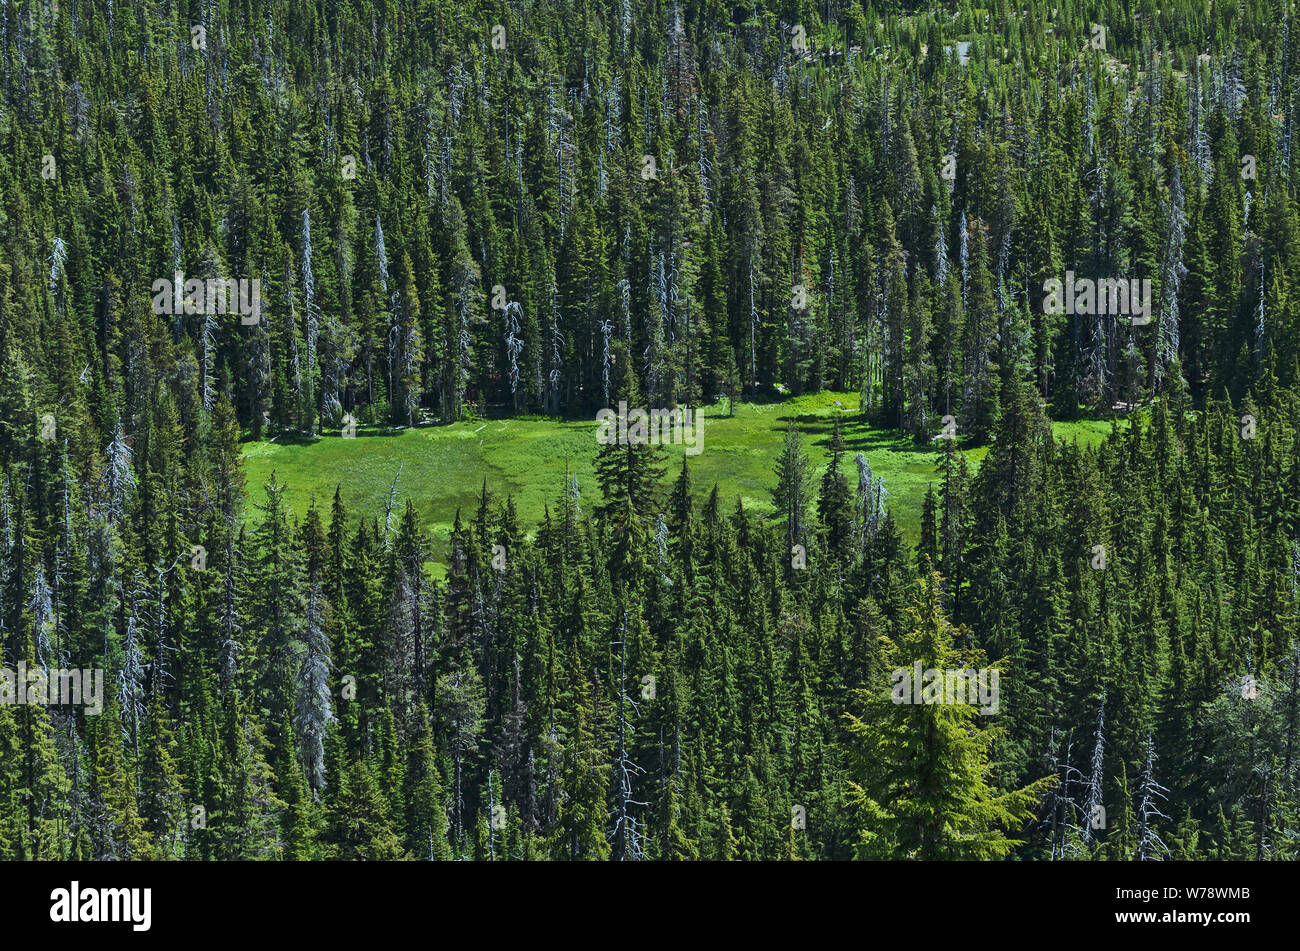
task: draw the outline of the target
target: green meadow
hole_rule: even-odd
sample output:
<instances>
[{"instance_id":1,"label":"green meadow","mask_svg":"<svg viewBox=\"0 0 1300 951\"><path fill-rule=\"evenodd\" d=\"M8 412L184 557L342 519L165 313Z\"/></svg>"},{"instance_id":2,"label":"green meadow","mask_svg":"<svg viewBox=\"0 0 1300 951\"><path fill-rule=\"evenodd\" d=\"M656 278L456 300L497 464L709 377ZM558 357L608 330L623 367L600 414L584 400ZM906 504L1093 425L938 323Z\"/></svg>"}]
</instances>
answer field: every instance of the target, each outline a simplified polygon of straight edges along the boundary
<instances>
[{"instance_id":1,"label":"green meadow","mask_svg":"<svg viewBox=\"0 0 1300 951\"><path fill-rule=\"evenodd\" d=\"M244 444L246 478L254 504L265 498L263 486L273 475L286 489L291 508L301 517L315 500L325 519L337 485L352 516L381 516L393 483L398 510L412 499L432 537L440 562L458 508L467 520L475 510L483 482L498 500L513 494L522 525L532 529L562 492L566 469L576 475L585 511L600 498L593 470L597 448L595 420L566 421L548 418L515 418L504 420L477 420L383 432L359 428L355 439L333 433L313 439L250 441ZM771 513L774 463L781 450L787 425L792 421L802 433L817 483L827 464L833 419L838 413L848 451L847 466L851 484L857 486L853 455L863 451L875 475L884 477L889 506L910 544L918 537L920 512L927 485L937 482L938 444L920 447L890 431L866 424L858 415L858 394L824 392L772 402L737 402L734 417L728 417L726 401L704 407L702 451L689 459L694 489L702 499L716 482L728 511L739 496L750 512ZM1086 420L1053 424L1057 437L1095 445L1110 431L1110 421ZM666 446L668 484L680 469L683 446ZM987 452L987 446L963 451L973 469Z\"/></svg>"}]
</instances>

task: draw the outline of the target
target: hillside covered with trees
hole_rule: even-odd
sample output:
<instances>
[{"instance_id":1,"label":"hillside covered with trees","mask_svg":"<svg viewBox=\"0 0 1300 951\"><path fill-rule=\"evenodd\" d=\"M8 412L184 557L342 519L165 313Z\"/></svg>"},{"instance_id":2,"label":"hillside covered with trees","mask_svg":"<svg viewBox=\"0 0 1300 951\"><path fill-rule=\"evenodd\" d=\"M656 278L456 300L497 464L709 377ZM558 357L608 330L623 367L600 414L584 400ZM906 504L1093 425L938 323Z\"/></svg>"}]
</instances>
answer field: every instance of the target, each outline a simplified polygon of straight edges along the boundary
<instances>
[{"instance_id":1,"label":"hillside covered with trees","mask_svg":"<svg viewBox=\"0 0 1300 951\"><path fill-rule=\"evenodd\" d=\"M103 707L0 701L0 857L8 859L1135 859L1295 859L1300 849L1300 181L1291 164L1300 62L1291 0L960 3L787 3L363 0L11 1L0 7L0 669L105 671ZM490 417L589 419L611 405L677 408L828 390L862 394L853 421L943 449L911 546L844 414L818 442L791 424L769 486L776 515L755 515L652 445L597 445L594 485L566 476L537 524L484 484L474 508L455 513L444 579L415 504L395 497L383 511L350 511L339 491L295 517L275 476L251 500L242 465L248 441L304 442ZM993 716L961 703L895 703L890 673L913 667L997 670L1002 695ZM1054 440L1050 422L1115 414L1127 420L1095 448ZM1122 310L1072 293L1082 281L1135 289ZM989 447L976 470L956 447ZM1065 307L1049 304L1053 282L1071 287Z\"/></svg>"}]
</instances>

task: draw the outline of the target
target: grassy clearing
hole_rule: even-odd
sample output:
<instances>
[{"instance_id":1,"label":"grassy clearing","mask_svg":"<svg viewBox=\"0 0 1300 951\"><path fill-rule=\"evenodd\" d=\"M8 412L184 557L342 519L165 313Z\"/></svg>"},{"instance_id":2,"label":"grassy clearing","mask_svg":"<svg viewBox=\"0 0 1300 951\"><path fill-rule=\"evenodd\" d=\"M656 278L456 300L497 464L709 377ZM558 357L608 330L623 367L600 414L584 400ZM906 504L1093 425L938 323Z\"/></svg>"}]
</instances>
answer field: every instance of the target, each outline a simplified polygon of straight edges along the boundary
<instances>
[{"instance_id":1,"label":"grassy clearing","mask_svg":"<svg viewBox=\"0 0 1300 951\"><path fill-rule=\"evenodd\" d=\"M379 515L395 478L399 505L412 498L431 534L440 560L458 507L468 520L484 480L497 498L513 493L522 525L532 527L561 493L566 465L577 477L583 499L590 505L599 497L593 467L597 449L594 422L530 418L479 420L382 433L361 429L354 440L331 434L312 440L245 442L245 472L254 502L264 498L263 484L273 475L288 487L289 504L300 517L315 499L325 518L337 485L353 517ZM926 485L936 481L937 452L933 446L919 447L887 430L867 425L857 415L858 395L826 392L767 403L737 402L735 417L728 417L726 402L704 407L703 451L690 459L693 482L701 497L717 482L728 512L740 496L748 510L770 513L774 463L782 447L784 430L792 420L802 432L817 482L826 465L834 415L840 413L849 456L863 451L875 474L884 478L890 507L910 544L916 540ZM1099 443L1110 430L1110 421L1087 420L1053 424L1056 436L1085 445ZM675 478L683 452L682 446L667 446L668 480ZM973 468L988 451L983 447L964 451ZM857 483L850 460L850 482Z\"/></svg>"}]
</instances>

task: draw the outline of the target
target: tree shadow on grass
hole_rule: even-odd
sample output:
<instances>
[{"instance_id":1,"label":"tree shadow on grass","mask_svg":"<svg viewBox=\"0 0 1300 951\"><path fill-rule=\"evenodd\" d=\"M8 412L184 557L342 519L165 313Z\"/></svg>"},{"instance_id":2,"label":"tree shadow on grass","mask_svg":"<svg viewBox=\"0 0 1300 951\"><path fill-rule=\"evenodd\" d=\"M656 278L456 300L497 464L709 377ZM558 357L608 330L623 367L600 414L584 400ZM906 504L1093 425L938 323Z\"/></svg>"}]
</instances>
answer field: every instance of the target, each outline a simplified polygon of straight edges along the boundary
<instances>
[{"instance_id":1,"label":"tree shadow on grass","mask_svg":"<svg viewBox=\"0 0 1300 951\"><path fill-rule=\"evenodd\" d=\"M240 444L255 444L262 443L280 446L305 446L315 444L322 437L299 432L280 432L271 437L264 435L260 438L256 438L250 433L242 434Z\"/></svg>"},{"instance_id":2,"label":"tree shadow on grass","mask_svg":"<svg viewBox=\"0 0 1300 951\"><path fill-rule=\"evenodd\" d=\"M918 443L910 437L889 429L875 426L856 412L840 414L841 436L847 452L861 452L888 451L921 455L929 455L943 450L939 440ZM783 435L788 424L793 422L811 445L828 452L834 429L835 415L800 414L778 417L779 426L771 427L772 431Z\"/></svg>"},{"instance_id":3,"label":"tree shadow on grass","mask_svg":"<svg viewBox=\"0 0 1300 951\"><path fill-rule=\"evenodd\" d=\"M400 436L404 429L386 429L364 430L358 427L354 436L344 437L340 431L327 429L314 435L298 432L281 432L270 438L264 436L258 440L249 434L242 435L240 444L263 443L281 446L313 446L330 439L341 439L387 437Z\"/></svg>"}]
</instances>

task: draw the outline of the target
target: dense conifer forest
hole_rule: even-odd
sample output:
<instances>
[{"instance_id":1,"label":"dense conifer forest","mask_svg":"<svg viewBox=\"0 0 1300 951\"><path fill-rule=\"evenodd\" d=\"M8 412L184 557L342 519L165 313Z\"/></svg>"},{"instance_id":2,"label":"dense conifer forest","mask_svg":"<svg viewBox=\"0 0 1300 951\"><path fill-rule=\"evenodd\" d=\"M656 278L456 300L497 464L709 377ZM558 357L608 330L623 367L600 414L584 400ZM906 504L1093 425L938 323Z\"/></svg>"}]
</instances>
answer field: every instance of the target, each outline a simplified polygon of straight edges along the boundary
<instances>
[{"instance_id":1,"label":"dense conifer forest","mask_svg":"<svg viewBox=\"0 0 1300 951\"><path fill-rule=\"evenodd\" d=\"M1300 22L1291 0L1002 0L995 2L624 0L0 0L0 702L0 859L651 859L1297 859L1300 849L1300 177L1290 163L1300 108ZM295 513L281 480L248 486L244 454L264 441L297 444L517 417L592 421L596 480L563 479L539 523L520 519L512 495L483 483L442 550L409 497L359 511L338 491ZM695 457L646 440L597 441L597 413L621 405L668 411L680 436L688 409L825 392L860 394L823 424L781 423L764 511L693 477ZM860 435L886 431L941 451L918 525L901 525ZM980 696L923 692L921 670L970 672ZM1095 446L1053 437L1052 422L1114 418ZM59 694L69 672L86 673L79 702Z\"/></svg>"}]
</instances>

